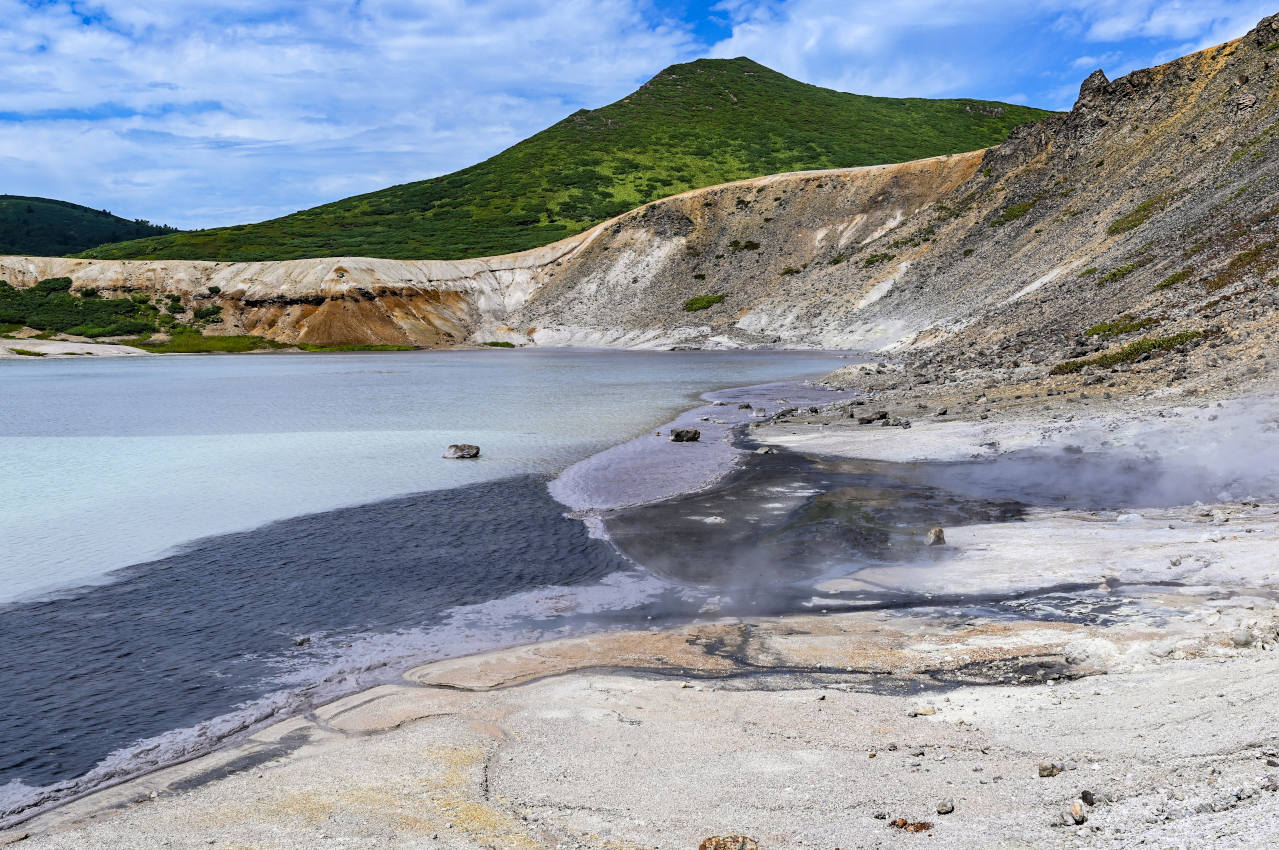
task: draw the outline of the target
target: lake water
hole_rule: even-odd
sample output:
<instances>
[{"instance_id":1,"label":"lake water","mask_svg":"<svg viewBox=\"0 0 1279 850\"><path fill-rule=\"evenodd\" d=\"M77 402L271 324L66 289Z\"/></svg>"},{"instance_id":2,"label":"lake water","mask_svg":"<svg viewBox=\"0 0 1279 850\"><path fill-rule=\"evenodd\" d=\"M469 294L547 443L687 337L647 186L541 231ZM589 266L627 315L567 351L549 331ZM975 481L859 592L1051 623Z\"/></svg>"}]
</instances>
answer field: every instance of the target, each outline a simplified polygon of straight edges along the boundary
<instances>
[{"instance_id":1,"label":"lake water","mask_svg":"<svg viewBox=\"0 0 1279 850\"><path fill-rule=\"evenodd\" d=\"M637 568L551 498L545 483L562 469L672 419L708 389L820 374L842 364L831 354L784 352L605 352L551 350L181 357L0 363L0 677L7 691L0 727L0 824L59 798L198 753L245 729L384 679L408 662L645 620L646 604L682 591L667 579ZM477 461L445 461L439 455L452 442L476 442L484 453Z\"/></svg>"}]
</instances>

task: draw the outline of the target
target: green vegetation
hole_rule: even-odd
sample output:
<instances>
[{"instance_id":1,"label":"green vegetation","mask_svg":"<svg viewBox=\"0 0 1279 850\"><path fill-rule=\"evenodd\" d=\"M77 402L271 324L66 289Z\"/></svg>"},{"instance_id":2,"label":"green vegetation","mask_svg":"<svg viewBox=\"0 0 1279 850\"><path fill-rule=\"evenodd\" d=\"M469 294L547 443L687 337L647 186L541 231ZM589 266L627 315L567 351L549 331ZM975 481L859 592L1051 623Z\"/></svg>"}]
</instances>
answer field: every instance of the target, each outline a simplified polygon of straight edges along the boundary
<instances>
[{"instance_id":1,"label":"green vegetation","mask_svg":"<svg viewBox=\"0 0 1279 850\"><path fill-rule=\"evenodd\" d=\"M1204 337L1201 331L1186 331L1167 337L1152 337L1135 341L1114 352L1108 352L1094 357L1065 361L1054 366L1050 373L1057 375L1076 373L1089 365L1104 368L1134 361L1144 354L1174 348L1184 343Z\"/></svg>"},{"instance_id":2,"label":"green vegetation","mask_svg":"<svg viewBox=\"0 0 1279 850\"><path fill-rule=\"evenodd\" d=\"M482 344L486 346L498 348L515 348L515 344L505 341L487 341Z\"/></svg>"},{"instance_id":3,"label":"green vegetation","mask_svg":"<svg viewBox=\"0 0 1279 850\"><path fill-rule=\"evenodd\" d=\"M783 276L795 275L800 273L802 269L795 267L791 266L787 266L779 273Z\"/></svg>"},{"instance_id":4,"label":"green vegetation","mask_svg":"<svg viewBox=\"0 0 1279 850\"><path fill-rule=\"evenodd\" d=\"M801 83L744 58L700 61L668 67L631 95L601 109L582 110L485 161L452 174L361 195L258 224L182 233L97 248L88 254L100 258L256 260L352 255L398 258L459 258L498 254L539 246L581 231L598 222L655 199L726 181L796 170L871 165L974 150L1002 142L1014 126L1043 118L1047 112L1026 107L973 100L896 99L847 94Z\"/></svg>"},{"instance_id":5,"label":"green vegetation","mask_svg":"<svg viewBox=\"0 0 1279 850\"><path fill-rule=\"evenodd\" d=\"M1266 52L1273 51L1279 49L1279 42L1275 42L1268 45L1262 48Z\"/></svg>"},{"instance_id":6,"label":"green vegetation","mask_svg":"<svg viewBox=\"0 0 1279 850\"><path fill-rule=\"evenodd\" d=\"M151 343L149 334L127 342L127 344L155 353L196 353L219 352L240 353L265 349L279 349L292 347L256 336L206 336L195 330L182 330L174 333L170 341Z\"/></svg>"},{"instance_id":7,"label":"green vegetation","mask_svg":"<svg viewBox=\"0 0 1279 850\"><path fill-rule=\"evenodd\" d=\"M144 220L131 221L115 216L104 210L96 210L67 202L43 198L0 194L0 255L60 256L78 253L106 243L177 233L175 228L154 225Z\"/></svg>"},{"instance_id":8,"label":"green vegetation","mask_svg":"<svg viewBox=\"0 0 1279 850\"><path fill-rule=\"evenodd\" d=\"M1107 232L1111 235L1116 235L1128 232L1142 225L1157 213L1166 208L1176 197L1176 193L1162 193L1141 203L1135 209L1115 220L1108 228Z\"/></svg>"},{"instance_id":9,"label":"green vegetation","mask_svg":"<svg viewBox=\"0 0 1279 850\"><path fill-rule=\"evenodd\" d=\"M991 222L992 226L1001 226L1021 218L1028 214L1037 202L1037 199L1029 201L1011 205L1004 209L1002 213Z\"/></svg>"},{"instance_id":10,"label":"green vegetation","mask_svg":"<svg viewBox=\"0 0 1279 850\"><path fill-rule=\"evenodd\" d=\"M1121 316L1119 319L1100 323L1092 326L1084 332L1084 336L1108 338L1146 329L1159 323L1158 319L1150 317L1137 320Z\"/></svg>"},{"instance_id":11,"label":"green vegetation","mask_svg":"<svg viewBox=\"0 0 1279 850\"><path fill-rule=\"evenodd\" d=\"M759 243L752 240L748 240L744 242L737 240L732 240L728 245L733 252L744 251L742 250L751 251L757 250L761 247Z\"/></svg>"},{"instance_id":12,"label":"green vegetation","mask_svg":"<svg viewBox=\"0 0 1279 850\"><path fill-rule=\"evenodd\" d=\"M46 356L47 352L40 352L32 350L14 347L16 348L9 349L14 353L22 356L35 357L42 357Z\"/></svg>"},{"instance_id":13,"label":"green vegetation","mask_svg":"<svg viewBox=\"0 0 1279 850\"><path fill-rule=\"evenodd\" d=\"M891 260L896 256L890 253L872 253L863 260L864 266L868 267L879 263Z\"/></svg>"},{"instance_id":14,"label":"green vegetation","mask_svg":"<svg viewBox=\"0 0 1279 850\"><path fill-rule=\"evenodd\" d=\"M1133 272L1145 265L1147 261L1134 261L1117 267L1108 272L1099 279L1098 285L1119 281Z\"/></svg>"},{"instance_id":15,"label":"green vegetation","mask_svg":"<svg viewBox=\"0 0 1279 850\"><path fill-rule=\"evenodd\" d=\"M709 308L724 301L726 296L722 294L715 295L701 295L693 297L684 302L683 309L686 312L694 312L704 310Z\"/></svg>"},{"instance_id":16,"label":"green vegetation","mask_svg":"<svg viewBox=\"0 0 1279 850\"><path fill-rule=\"evenodd\" d=\"M155 331L158 310L146 300L122 299L83 298L70 292L72 282L69 277L42 280L33 287L18 289L0 280L0 323L31 327L42 331L92 337L115 336Z\"/></svg>"},{"instance_id":17,"label":"green vegetation","mask_svg":"<svg viewBox=\"0 0 1279 850\"><path fill-rule=\"evenodd\" d=\"M1204 283L1206 291L1211 293L1226 287L1240 280L1250 273L1266 274L1279 263L1279 240L1273 240L1255 246L1236 255L1220 273ZM0 314L0 322L5 319Z\"/></svg>"},{"instance_id":18,"label":"green vegetation","mask_svg":"<svg viewBox=\"0 0 1279 850\"><path fill-rule=\"evenodd\" d=\"M1079 277L1084 277L1096 275L1099 271L1099 267L1090 267L1085 269L1080 273Z\"/></svg>"},{"instance_id":19,"label":"green vegetation","mask_svg":"<svg viewBox=\"0 0 1279 850\"><path fill-rule=\"evenodd\" d=\"M1154 287L1155 291L1163 290L1185 281L1192 275L1190 269L1183 269L1170 275Z\"/></svg>"}]
</instances>

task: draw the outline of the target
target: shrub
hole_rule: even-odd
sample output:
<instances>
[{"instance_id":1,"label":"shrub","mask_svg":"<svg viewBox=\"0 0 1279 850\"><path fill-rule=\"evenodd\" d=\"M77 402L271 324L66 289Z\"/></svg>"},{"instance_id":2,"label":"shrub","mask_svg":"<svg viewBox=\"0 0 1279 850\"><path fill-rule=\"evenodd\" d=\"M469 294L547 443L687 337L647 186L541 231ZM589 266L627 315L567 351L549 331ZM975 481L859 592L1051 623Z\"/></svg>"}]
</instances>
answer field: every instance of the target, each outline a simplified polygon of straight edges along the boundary
<instances>
[{"instance_id":1,"label":"shrub","mask_svg":"<svg viewBox=\"0 0 1279 850\"><path fill-rule=\"evenodd\" d=\"M1139 261L1122 265L1113 269L1100 278L1098 285L1114 282L1122 279L1144 265L1146 262Z\"/></svg>"},{"instance_id":2,"label":"shrub","mask_svg":"<svg viewBox=\"0 0 1279 850\"><path fill-rule=\"evenodd\" d=\"M702 273L698 273L691 276L696 280L705 280L706 275Z\"/></svg>"},{"instance_id":3,"label":"shrub","mask_svg":"<svg viewBox=\"0 0 1279 850\"><path fill-rule=\"evenodd\" d=\"M743 242L736 240L732 240L729 244L730 249L735 252L742 251L750 251L757 250L761 247L759 242L750 240Z\"/></svg>"},{"instance_id":4,"label":"shrub","mask_svg":"<svg viewBox=\"0 0 1279 850\"><path fill-rule=\"evenodd\" d=\"M1121 335L1144 329L1158 323L1157 319L1149 317L1138 320L1123 317L1118 319L1093 325L1084 332L1084 336L1108 338Z\"/></svg>"},{"instance_id":5,"label":"shrub","mask_svg":"<svg viewBox=\"0 0 1279 850\"><path fill-rule=\"evenodd\" d=\"M801 269L791 266L787 266L779 273L783 276L793 275L801 273Z\"/></svg>"},{"instance_id":6,"label":"shrub","mask_svg":"<svg viewBox=\"0 0 1279 850\"><path fill-rule=\"evenodd\" d=\"M1177 284L1186 281L1191 275L1190 269L1183 269L1170 275L1154 287L1155 291L1166 289Z\"/></svg>"},{"instance_id":7,"label":"shrub","mask_svg":"<svg viewBox=\"0 0 1279 850\"><path fill-rule=\"evenodd\" d=\"M1077 372L1088 366L1107 367L1133 361L1147 353L1174 348L1180 344L1204 337L1201 331L1186 331L1167 337L1142 339L1133 342L1116 351L1102 354L1094 357L1065 361L1054 366L1050 373L1056 375L1069 374Z\"/></svg>"},{"instance_id":8,"label":"shrub","mask_svg":"<svg viewBox=\"0 0 1279 850\"><path fill-rule=\"evenodd\" d=\"M4 282L0 282L0 323L32 327L50 336L58 332L92 337L134 334L155 330L155 308L131 299L116 299L84 298L70 292L71 280L64 277L44 280L27 289L17 289Z\"/></svg>"},{"instance_id":9,"label":"shrub","mask_svg":"<svg viewBox=\"0 0 1279 850\"><path fill-rule=\"evenodd\" d=\"M514 348L515 346L513 343L505 341L487 341L481 344L486 346L498 348Z\"/></svg>"},{"instance_id":10,"label":"shrub","mask_svg":"<svg viewBox=\"0 0 1279 850\"><path fill-rule=\"evenodd\" d=\"M889 253L873 253L864 259L864 266L868 267L881 262L892 260L896 255Z\"/></svg>"},{"instance_id":11,"label":"shrub","mask_svg":"<svg viewBox=\"0 0 1279 850\"><path fill-rule=\"evenodd\" d=\"M709 308L724 301L726 296L722 294L704 295L695 296L685 301L682 308L686 312L694 312L704 310Z\"/></svg>"},{"instance_id":12,"label":"shrub","mask_svg":"<svg viewBox=\"0 0 1279 850\"><path fill-rule=\"evenodd\" d=\"M1082 277L1092 276L1097 274L1100 268L1096 267L1089 267L1081 272L1079 276Z\"/></svg>"},{"instance_id":13,"label":"shrub","mask_svg":"<svg viewBox=\"0 0 1279 850\"><path fill-rule=\"evenodd\" d=\"M1166 208L1176 196L1169 193L1162 193L1141 203L1135 209L1115 220L1109 227L1107 231L1109 235L1117 235L1133 230L1148 221L1152 216Z\"/></svg>"},{"instance_id":14,"label":"shrub","mask_svg":"<svg viewBox=\"0 0 1279 850\"><path fill-rule=\"evenodd\" d=\"M35 357L42 357L46 356L47 352L40 352L22 348L16 348L9 349L14 353L22 356Z\"/></svg>"},{"instance_id":15,"label":"shrub","mask_svg":"<svg viewBox=\"0 0 1279 850\"><path fill-rule=\"evenodd\" d=\"M206 322L214 322L221 321L222 307L214 305L205 307L198 308L193 311L193 317L195 321Z\"/></svg>"},{"instance_id":16,"label":"shrub","mask_svg":"<svg viewBox=\"0 0 1279 850\"><path fill-rule=\"evenodd\" d=\"M212 285L207 288L207 294L211 296L219 294L222 291L220 287L216 285Z\"/></svg>"},{"instance_id":17,"label":"shrub","mask_svg":"<svg viewBox=\"0 0 1279 850\"><path fill-rule=\"evenodd\" d=\"M1028 214L1035 205L1037 201L1034 200L1011 205L1003 210L1003 211L997 218L992 221L992 226L1001 226L1021 218Z\"/></svg>"}]
</instances>

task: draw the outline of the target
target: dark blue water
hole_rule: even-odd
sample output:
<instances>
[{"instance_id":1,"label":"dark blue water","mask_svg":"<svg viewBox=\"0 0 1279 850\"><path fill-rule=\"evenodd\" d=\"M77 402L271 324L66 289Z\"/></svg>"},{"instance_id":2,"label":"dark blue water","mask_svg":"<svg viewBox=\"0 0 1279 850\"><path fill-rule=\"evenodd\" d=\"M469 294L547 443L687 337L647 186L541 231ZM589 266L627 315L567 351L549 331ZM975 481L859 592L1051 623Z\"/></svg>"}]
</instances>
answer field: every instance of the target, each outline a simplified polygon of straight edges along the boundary
<instances>
[{"instance_id":1,"label":"dark blue water","mask_svg":"<svg viewBox=\"0 0 1279 850\"><path fill-rule=\"evenodd\" d=\"M563 507L549 498L542 478L525 476L281 521L250 532L207 539L176 555L129 569L115 582L57 598L0 608L0 678L6 691L0 721L0 786L15 778L32 787L83 776L111 752L139 741L216 718L274 688L269 683L292 663L305 663L344 637L409 628L441 620L442 612L549 585L578 586L630 568L607 543L589 538L582 523L564 518ZM121 774L212 743L193 735L118 762ZM292 710L326 694L321 682L263 710ZM261 719L261 710L233 722L245 724ZM311 636L308 647L295 647L298 636Z\"/></svg>"}]
</instances>

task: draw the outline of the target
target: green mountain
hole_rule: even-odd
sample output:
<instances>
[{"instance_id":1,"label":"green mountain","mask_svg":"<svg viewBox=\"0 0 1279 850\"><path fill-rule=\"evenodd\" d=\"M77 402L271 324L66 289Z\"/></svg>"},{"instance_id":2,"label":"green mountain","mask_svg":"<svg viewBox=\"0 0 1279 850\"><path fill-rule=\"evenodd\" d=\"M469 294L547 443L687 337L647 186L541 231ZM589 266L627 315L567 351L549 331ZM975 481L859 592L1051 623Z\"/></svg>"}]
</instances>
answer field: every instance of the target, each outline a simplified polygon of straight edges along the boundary
<instances>
[{"instance_id":1,"label":"green mountain","mask_svg":"<svg viewBox=\"0 0 1279 850\"><path fill-rule=\"evenodd\" d=\"M646 202L694 188L785 171L880 164L972 150L1002 142L1013 127L1049 114L1033 108L975 100L895 99L848 94L801 83L744 58L699 61L669 67L625 99L596 110L582 110L485 161L452 174L357 196L258 224L189 232L100 247L84 255L101 258L252 260L339 256L451 259L499 254L540 246L575 233Z\"/></svg>"},{"instance_id":2,"label":"green mountain","mask_svg":"<svg viewBox=\"0 0 1279 850\"><path fill-rule=\"evenodd\" d=\"M0 194L0 255L60 256L78 253L105 243L176 233L174 228L154 225L144 220L132 221L115 216L103 210L97 210L67 202L42 198Z\"/></svg>"}]
</instances>

